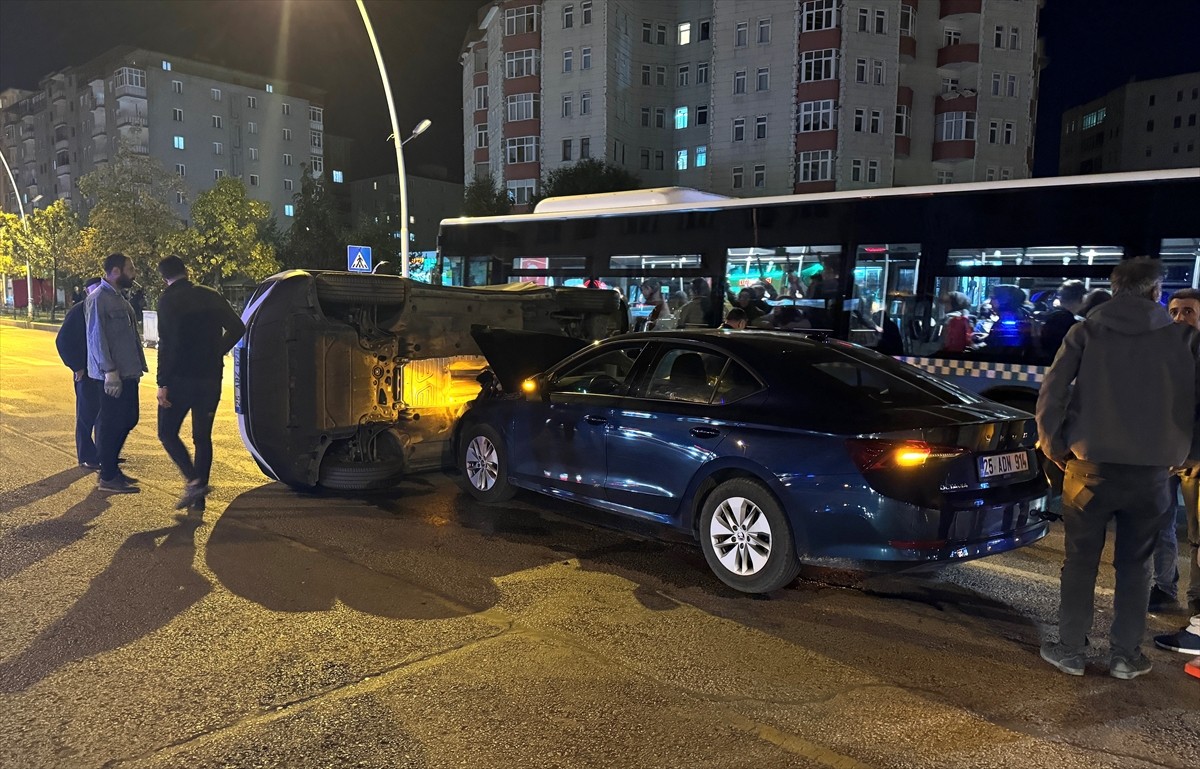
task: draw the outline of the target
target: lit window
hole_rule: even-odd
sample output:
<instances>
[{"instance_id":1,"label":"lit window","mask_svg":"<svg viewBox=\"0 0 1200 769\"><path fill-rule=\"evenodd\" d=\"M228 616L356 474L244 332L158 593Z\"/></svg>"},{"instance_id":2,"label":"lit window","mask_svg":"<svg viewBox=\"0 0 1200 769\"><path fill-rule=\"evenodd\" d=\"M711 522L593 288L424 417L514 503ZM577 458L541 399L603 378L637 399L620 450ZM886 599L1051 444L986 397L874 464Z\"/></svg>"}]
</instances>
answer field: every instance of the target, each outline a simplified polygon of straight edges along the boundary
<instances>
[{"instance_id":1,"label":"lit window","mask_svg":"<svg viewBox=\"0 0 1200 769\"><path fill-rule=\"evenodd\" d=\"M691 41L691 22L684 22L677 25L677 37L679 45L688 45Z\"/></svg>"},{"instance_id":2,"label":"lit window","mask_svg":"<svg viewBox=\"0 0 1200 769\"><path fill-rule=\"evenodd\" d=\"M684 106L685 107L676 107L674 115L674 123L675 129L684 129L688 127L688 107Z\"/></svg>"},{"instance_id":3,"label":"lit window","mask_svg":"<svg viewBox=\"0 0 1200 769\"><path fill-rule=\"evenodd\" d=\"M185 149L185 141L184 137L176 134L173 138L173 145L175 149L181 150Z\"/></svg>"},{"instance_id":4,"label":"lit window","mask_svg":"<svg viewBox=\"0 0 1200 769\"><path fill-rule=\"evenodd\" d=\"M677 150L676 157L676 170L687 170L688 166L688 159L689 153L687 149L683 149Z\"/></svg>"},{"instance_id":5,"label":"lit window","mask_svg":"<svg viewBox=\"0 0 1200 769\"><path fill-rule=\"evenodd\" d=\"M344 175L343 171L339 170L333 170L331 173L333 183L344 183Z\"/></svg>"},{"instance_id":6,"label":"lit window","mask_svg":"<svg viewBox=\"0 0 1200 769\"><path fill-rule=\"evenodd\" d=\"M705 144L700 146L695 149L695 166L699 168L707 166L707 148Z\"/></svg>"},{"instance_id":7,"label":"lit window","mask_svg":"<svg viewBox=\"0 0 1200 769\"><path fill-rule=\"evenodd\" d=\"M265 84L265 91L268 93L273 93L273 85L269 84Z\"/></svg>"},{"instance_id":8,"label":"lit window","mask_svg":"<svg viewBox=\"0 0 1200 769\"><path fill-rule=\"evenodd\" d=\"M170 71L172 68L172 63L167 60L162 60L162 69L165 71Z\"/></svg>"},{"instance_id":9,"label":"lit window","mask_svg":"<svg viewBox=\"0 0 1200 769\"><path fill-rule=\"evenodd\" d=\"M284 215L288 217L294 217L294 204L284 204Z\"/></svg>"}]
</instances>

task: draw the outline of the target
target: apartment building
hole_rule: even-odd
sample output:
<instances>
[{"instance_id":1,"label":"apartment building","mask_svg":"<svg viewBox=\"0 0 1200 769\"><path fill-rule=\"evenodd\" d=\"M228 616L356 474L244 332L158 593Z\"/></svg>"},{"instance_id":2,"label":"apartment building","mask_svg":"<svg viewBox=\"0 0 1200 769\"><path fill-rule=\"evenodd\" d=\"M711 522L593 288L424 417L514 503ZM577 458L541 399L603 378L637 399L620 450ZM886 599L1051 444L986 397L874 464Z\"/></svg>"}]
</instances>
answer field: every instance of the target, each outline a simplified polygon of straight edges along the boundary
<instances>
[{"instance_id":1,"label":"apartment building","mask_svg":"<svg viewBox=\"0 0 1200 769\"><path fill-rule=\"evenodd\" d=\"M242 178L251 197L269 202L282 228L288 227L304 167L312 174L327 173L333 183L345 182L342 167L328 167L322 91L265 77L140 49L120 46L85 64L45 76L36 91L6 91L0 102L0 143L17 179L17 191L26 207L40 197L40 206L62 197L78 208L84 204L78 192L78 179L112 158L120 143L137 153L150 156L183 179L191 199L225 176ZM6 182L0 197L4 210L17 211L14 193ZM188 216L187 200L181 196L173 202L181 219Z\"/></svg>"},{"instance_id":2,"label":"apartment building","mask_svg":"<svg viewBox=\"0 0 1200 769\"><path fill-rule=\"evenodd\" d=\"M406 174L410 247L411 251L432 252L436 250L440 224L443 219L462 216L464 189L463 184ZM389 224L395 227L399 236L399 182L397 173L351 181L351 223L357 223L365 219Z\"/></svg>"},{"instance_id":3,"label":"apartment building","mask_svg":"<svg viewBox=\"0 0 1200 769\"><path fill-rule=\"evenodd\" d=\"M1193 167L1200 166L1200 128L1197 124L1200 113L1200 71L1141 82L1132 82L1111 91L1100 98L1066 110L1062 117L1059 174L1066 175Z\"/></svg>"},{"instance_id":4,"label":"apartment building","mask_svg":"<svg viewBox=\"0 0 1200 769\"><path fill-rule=\"evenodd\" d=\"M637 174L645 186L681 185L737 196L746 196L1025 177L1030 176L1040 59L1038 33L1038 0L543 0L495 0L483 6L462 47L465 160L468 181L486 173L503 182L519 207L529 201L546 172L586 157L603 157Z\"/></svg>"}]
</instances>

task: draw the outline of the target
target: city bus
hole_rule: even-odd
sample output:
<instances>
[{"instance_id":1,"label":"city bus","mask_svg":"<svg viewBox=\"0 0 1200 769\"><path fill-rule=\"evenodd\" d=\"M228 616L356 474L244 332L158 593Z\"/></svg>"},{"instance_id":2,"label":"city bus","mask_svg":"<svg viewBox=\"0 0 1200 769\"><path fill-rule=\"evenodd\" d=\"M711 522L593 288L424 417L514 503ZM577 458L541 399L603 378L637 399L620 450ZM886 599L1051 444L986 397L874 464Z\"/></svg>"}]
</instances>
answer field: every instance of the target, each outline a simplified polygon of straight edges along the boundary
<instances>
[{"instance_id":1,"label":"city bus","mask_svg":"<svg viewBox=\"0 0 1200 769\"><path fill-rule=\"evenodd\" d=\"M1088 291L1106 288L1112 267L1122 259L1143 254L1163 260L1167 291L1200 286L1200 169L1191 169L734 199L676 187L544 200L529 214L443 220L435 277L448 284L473 285L528 281L552 285L583 285L620 289L632 308L631 326L634 330L653 304L676 304L692 293L707 293L705 325L719 326L725 309L748 288L759 311L771 310L765 319L787 318L787 328L813 329L885 352L996 400L1032 411L1041 378L1054 353L1039 344L1039 319L1056 306L1056 290L1067 280L1081 280ZM972 331L968 349L947 349L943 331L951 295L964 302Z\"/></svg>"}]
</instances>

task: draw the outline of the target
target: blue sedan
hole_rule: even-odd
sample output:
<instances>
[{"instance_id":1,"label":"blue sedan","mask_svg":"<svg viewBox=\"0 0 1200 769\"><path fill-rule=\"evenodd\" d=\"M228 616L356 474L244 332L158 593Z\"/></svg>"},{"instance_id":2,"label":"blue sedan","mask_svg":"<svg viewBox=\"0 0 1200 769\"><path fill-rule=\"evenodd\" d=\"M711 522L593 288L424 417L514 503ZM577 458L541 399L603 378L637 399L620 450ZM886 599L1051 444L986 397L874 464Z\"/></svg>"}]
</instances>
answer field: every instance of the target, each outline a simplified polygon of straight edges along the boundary
<instances>
[{"instance_id":1,"label":"blue sedan","mask_svg":"<svg viewBox=\"0 0 1200 769\"><path fill-rule=\"evenodd\" d=\"M793 581L802 563L876 566L959 562L1031 544L1048 532L1042 513L1047 486L1035 450L1036 430L1030 414L986 400L866 348L818 336L752 331L684 331L626 335L593 344L548 367L541 345L518 333L478 331L475 336L495 375L458 424L455 449L467 491L483 502L502 502L522 488L677 529L696 537L715 576L737 590L769 593Z\"/></svg>"}]
</instances>

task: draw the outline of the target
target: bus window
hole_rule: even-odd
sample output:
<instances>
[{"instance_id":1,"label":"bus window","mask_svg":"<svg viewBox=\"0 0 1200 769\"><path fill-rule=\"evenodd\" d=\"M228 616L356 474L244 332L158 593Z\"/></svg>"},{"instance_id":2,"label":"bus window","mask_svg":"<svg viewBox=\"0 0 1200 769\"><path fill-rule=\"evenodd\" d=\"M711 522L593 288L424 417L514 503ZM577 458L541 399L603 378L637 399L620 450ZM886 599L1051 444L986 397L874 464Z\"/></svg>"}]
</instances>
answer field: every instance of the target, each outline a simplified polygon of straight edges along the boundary
<instances>
[{"instance_id":1,"label":"bus window","mask_svg":"<svg viewBox=\"0 0 1200 769\"><path fill-rule=\"evenodd\" d=\"M917 294L918 263L921 255L921 245L914 243L902 244L871 244L858 246L855 263L853 291L846 308L850 319L849 341L874 348L884 354L899 355L905 352L903 329L912 324L918 313Z\"/></svg>"},{"instance_id":2,"label":"bus window","mask_svg":"<svg viewBox=\"0 0 1200 769\"><path fill-rule=\"evenodd\" d=\"M489 267L490 257L455 257L442 257L441 278L441 284L449 286L480 286L487 285L493 282L489 273Z\"/></svg>"},{"instance_id":3,"label":"bus window","mask_svg":"<svg viewBox=\"0 0 1200 769\"><path fill-rule=\"evenodd\" d=\"M1161 240L1160 256L1165 270L1164 291L1168 292L1182 288L1200 288L1200 238L1171 238Z\"/></svg>"},{"instance_id":4,"label":"bus window","mask_svg":"<svg viewBox=\"0 0 1200 769\"><path fill-rule=\"evenodd\" d=\"M755 247L730 248L727 252L726 274L729 302L746 310L750 326L783 329L836 329L842 309L841 281L846 266L841 247L836 245L814 245L767 248Z\"/></svg>"}]
</instances>

